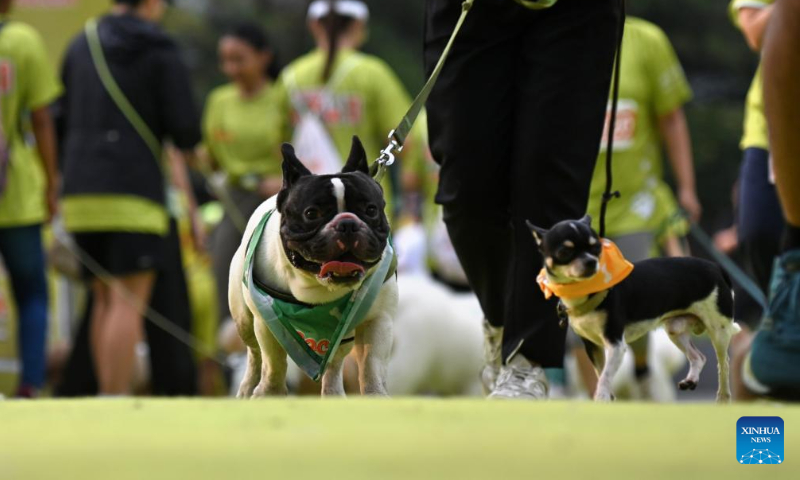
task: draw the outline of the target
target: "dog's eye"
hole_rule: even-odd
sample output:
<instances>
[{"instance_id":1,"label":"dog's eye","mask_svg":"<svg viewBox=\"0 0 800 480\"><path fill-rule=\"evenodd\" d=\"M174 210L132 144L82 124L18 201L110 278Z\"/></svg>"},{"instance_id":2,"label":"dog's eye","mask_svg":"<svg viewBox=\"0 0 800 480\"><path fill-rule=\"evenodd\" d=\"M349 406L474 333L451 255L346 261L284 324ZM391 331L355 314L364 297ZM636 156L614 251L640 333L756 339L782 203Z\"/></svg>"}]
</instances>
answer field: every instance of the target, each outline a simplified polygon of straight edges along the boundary
<instances>
[{"instance_id":1,"label":"dog's eye","mask_svg":"<svg viewBox=\"0 0 800 480\"><path fill-rule=\"evenodd\" d=\"M565 263L570 260L573 255L574 249L571 247L563 246L556 251L555 256L556 260L560 262Z\"/></svg>"},{"instance_id":2,"label":"dog's eye","mask_svg":"<svg viewBox=\"0 0 800 480\"><path fill-rule=\"evenodd\" d=\"M320 218L321 216L321 212L318 208L314 207L308 207L304 212L304 217L308 220L316 220Z\"/></svg>"},{"instance_id":3,"label":"dog's eye","mask_svg":"<svg viewBox=\"0 0 800 480\"><path fill-rule=\"evenodd\" d=\"M378 215L378 208L377 206L373 204L369 204L366 208L365 212L367 216L372 217L374 217Z\"/></svg>"}]
</instances>

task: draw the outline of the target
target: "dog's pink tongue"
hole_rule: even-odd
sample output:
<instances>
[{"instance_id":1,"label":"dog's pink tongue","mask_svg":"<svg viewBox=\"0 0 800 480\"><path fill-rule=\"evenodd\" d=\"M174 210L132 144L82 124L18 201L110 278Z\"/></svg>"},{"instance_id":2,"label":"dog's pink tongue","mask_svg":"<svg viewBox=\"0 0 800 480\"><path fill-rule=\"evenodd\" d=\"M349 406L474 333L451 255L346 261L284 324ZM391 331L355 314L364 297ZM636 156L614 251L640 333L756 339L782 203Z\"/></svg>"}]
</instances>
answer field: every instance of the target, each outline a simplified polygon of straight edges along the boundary
<instances>
[{"instance_id":1,"label":"dog's pink tongue","mask_svg":"<svg viewBox=\"0 0 800 480\"><path fill-rule=\"evenodd\" d=\"M321 265L319 276L324 277L333 274L340 276L349 276L356 272L364 273L365 269L362 266L351 262L330 261Z\"/></svg>"}]
</instances>

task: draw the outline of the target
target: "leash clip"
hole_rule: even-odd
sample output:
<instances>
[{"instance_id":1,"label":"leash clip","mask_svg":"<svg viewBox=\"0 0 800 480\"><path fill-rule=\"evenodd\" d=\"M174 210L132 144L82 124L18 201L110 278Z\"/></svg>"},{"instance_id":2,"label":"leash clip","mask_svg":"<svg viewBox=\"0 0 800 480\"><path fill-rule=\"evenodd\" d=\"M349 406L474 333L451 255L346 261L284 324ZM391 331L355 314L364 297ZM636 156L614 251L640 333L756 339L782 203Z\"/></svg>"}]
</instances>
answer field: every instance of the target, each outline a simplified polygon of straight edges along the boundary
<instances>
[{"instance_id":1,"label":"leash clip","mask_svg":"<svg viewBox=\"0 0 800 480\"><path fill-rule=\"evenodd\" d=\"M381 166L390 166L394 163L395 159L394 152L398 152L402 151L403 147L397 140L395 136L395 131L394 129L389 133L388 137L390 141L388 145L381 151L377 161Z\"/></svg>"}]
</instances>

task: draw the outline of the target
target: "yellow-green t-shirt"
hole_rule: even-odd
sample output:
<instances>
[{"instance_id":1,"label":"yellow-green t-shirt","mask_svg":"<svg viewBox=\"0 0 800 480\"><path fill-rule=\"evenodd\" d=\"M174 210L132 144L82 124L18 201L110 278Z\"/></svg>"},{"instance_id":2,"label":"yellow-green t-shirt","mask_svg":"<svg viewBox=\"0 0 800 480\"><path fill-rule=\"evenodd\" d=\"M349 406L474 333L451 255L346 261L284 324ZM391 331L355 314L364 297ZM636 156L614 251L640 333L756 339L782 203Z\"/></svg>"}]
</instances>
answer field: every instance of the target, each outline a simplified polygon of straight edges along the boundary
<instances>
[{"instance_id":1,"label":"yellow-green t-shirt","mask_svg":"<svg viewBox=\"0 0 800 480\"><path fill-rule=\"evenodd\" d=\"M610 201L606 219L607 235L615 236L638 232L658 230L675 211L676 205L663 180L662 146L658 126L658 118L675 110L691 99L691 91L675 52L663 31L652 23L630 16L626 21L623 43L618 107L614 138L613 173L613 189L621 192L621 198ZM589 213L597 224L602 196L605 186L605 150L606 132L603 133L601 150L594 173L590 194ZM609 104L606 126L610 112Z\"/></svg>"},{"instance_id":2,"label":"yellow-green t-shirt","mask_svg":"<svg viewBox=\"0 0 800 480\"><path fill-rule=\"evenodd\" d=\"M208 98L203 117L203 137L204 144L222 170L224 170L234 182L245 175L254 174L261 176L281 175L280 145L282 138L281 125L274 107L274 88L267 86L252 98L243 98L235 84L227 84L212 91Z\"/></svg>"},{"instance_id":3,"label":"yellow-green t-shirt","mask_svg":"<svg viewBox=\"0 0 800 480\"><path fill-rule=\"evenodd\" d=\"M47 215L45 200L46 177L41 160L38 155L29 127L29 113L53 102L61 93L62 88L49 62L42 38L36 30L23 23L1 19L6 24L0 31L0 113L2 117L0 124L0 150L8 151L8 163L5 189L0 194L0 227L8 227L37 224L43 222Z\"/></svg>"},{"instance_id":4,"label":"yellow-green t-shirt","mask_svg":"<svg viewBox=\"0 0 800 480\"><path fill-rule=\"evenodd\" d=\"M767 121L765 115L762 88L761 66L759 65L748 92L746 100L743 128L743 135L739 146L743 149L754 147L769 150ZM732 0L729 6L729 16L736 27L741 28L738 19L738 11L743 8L761 9L771 4L776 0Z\"/></svg>"},{"instance_id":5,"label":"yellow-green t-shirt","mask_svg":"<svg viewBox=\"0 0 800 480\"><path fill-rule=\"evenodd\" d=\"M350 150L352 136L357 134L363 145L370 163L378 157L380 150L386 146L388 133L396 127L410 105L411 99L399 80L389 66L379 58L349 49L343 49L337 53L332 69L332 77L336 76L337 68L345 63L349 70L332 86L329 101L319 102L324 86L321 78L327 55L324 51L317 49L296 60L286 67L275 86L277 98L276 104L282 113L281 117L284 121L284 138L289 139L299 115L292 103L289 95L298 95L316 116L321 118L341 158L346 159ZM388 173L382 182L387 202L387 212L392 212L393 191ZM405 161L419 149L411 149L400 156L400 161Z\"/></svg>"}]
</instances>

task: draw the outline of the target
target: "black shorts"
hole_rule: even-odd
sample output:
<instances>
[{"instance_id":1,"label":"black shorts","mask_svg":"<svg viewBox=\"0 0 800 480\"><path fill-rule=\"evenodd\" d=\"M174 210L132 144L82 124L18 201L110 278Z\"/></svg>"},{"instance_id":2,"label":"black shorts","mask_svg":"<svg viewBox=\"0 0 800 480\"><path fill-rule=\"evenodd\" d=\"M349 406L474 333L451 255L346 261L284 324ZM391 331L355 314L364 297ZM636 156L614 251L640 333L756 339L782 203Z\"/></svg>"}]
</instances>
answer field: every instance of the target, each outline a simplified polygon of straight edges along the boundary
<instances>
[{"instance_id":1,"label":"black shorts","mask_svg":"<svg viewBox=\"0 0 800 480\"><path fill-rule=\"evenodd\" d=\"M123 276L142 272L159 270L163 266L165 251L165 237L153 234L122 232L88 232L74 234L75 242L82 252L93 260L90 264L96 264L112 276ZM91 278L97 275L88 265L82 265L85 278Z\"/></svg>"}]
</instances>

